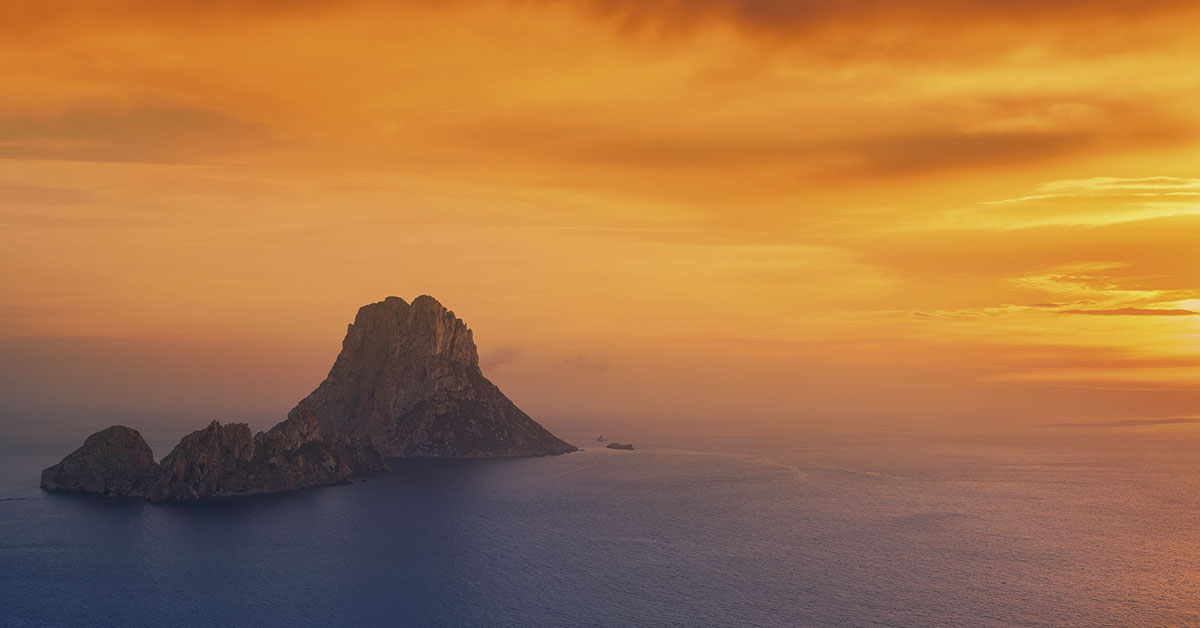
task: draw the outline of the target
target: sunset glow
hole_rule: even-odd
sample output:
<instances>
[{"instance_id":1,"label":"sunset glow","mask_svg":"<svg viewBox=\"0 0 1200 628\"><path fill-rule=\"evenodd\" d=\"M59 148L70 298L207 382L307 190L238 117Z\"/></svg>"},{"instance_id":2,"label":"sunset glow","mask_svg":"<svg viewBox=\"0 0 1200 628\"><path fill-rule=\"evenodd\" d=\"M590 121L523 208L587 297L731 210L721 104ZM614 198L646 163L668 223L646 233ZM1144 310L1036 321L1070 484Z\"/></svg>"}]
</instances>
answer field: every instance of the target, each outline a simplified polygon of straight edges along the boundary
<instances>
[{"instance_id":1,"label":"sunset glow","mask_svg":"<svg viewBox=\"0 0 1200 628\"><path fill-rule=\"evenodd\" d=\"M127 364L87 378L79 401L152 410L178 400L269 424L322 379L356 307L388 296L431 294L471 323L488 376L530 414L550 422L597 415L682 422L733 416L774 426L811 421L984 426L1196 416L1200 396L1200 6L1186 2L914 3L759 0L457 0L450 2L17 1L0 4L0 354L12 408L46 405L63 365Z\"/></svg>"}]
</instances>

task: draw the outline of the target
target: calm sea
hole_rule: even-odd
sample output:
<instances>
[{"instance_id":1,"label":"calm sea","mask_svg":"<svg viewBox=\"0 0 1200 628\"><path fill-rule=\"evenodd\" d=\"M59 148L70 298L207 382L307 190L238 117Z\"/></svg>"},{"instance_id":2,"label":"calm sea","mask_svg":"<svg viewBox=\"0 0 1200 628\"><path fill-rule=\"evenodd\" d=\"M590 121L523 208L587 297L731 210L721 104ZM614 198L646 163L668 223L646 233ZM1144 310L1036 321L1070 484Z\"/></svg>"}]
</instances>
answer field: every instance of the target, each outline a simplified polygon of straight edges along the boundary
<instances>
[{"instance_id":1,"label":"calm sea","mask_svg":"<svg viewBox=\"0 0 1200 628\"><path fill-rule=\"evenodd\" d=\"M597 450L541 460L393 462L393 471L363 483L270 496L181 505L151 505L132 500L46 494L37 489L38 471L65 454L0 454L0 626L22 626L637 626L913 626L1199 626L1200 611L1200 435L1182 427L1169 430L1042 430L1023 437L951 438L818 437L709 439L637 442L637 452Z\"/></svg>"}]
</instances>

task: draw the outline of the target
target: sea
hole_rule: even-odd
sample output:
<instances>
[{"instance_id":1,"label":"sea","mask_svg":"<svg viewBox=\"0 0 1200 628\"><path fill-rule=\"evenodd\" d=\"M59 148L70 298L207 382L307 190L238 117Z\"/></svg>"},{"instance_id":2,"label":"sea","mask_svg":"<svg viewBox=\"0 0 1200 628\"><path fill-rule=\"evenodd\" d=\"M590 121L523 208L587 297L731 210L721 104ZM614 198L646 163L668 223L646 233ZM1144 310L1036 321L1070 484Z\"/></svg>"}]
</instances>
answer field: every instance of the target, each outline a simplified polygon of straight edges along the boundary
<instances>
[{"instance_id":1,"label":"sea","mask_svg":"<svg viewBox=\"0 0 1200 628\"><path fill-rule=\"evenodd\" d=\"M0 627L358 626L469 627L901 627L1200 626L1200 429L1176 428L1034 429L1015 434L933 435L822 434L687 436L634 439L635 451L605 450L589 435L573 439L584 452L533 459L391 461L391 471L351 484L272 495L180 504L150 504L132 499L46 493L37 488L39 471L71 451L7 446L0 455Z\"/></svg>"}]
</instances>

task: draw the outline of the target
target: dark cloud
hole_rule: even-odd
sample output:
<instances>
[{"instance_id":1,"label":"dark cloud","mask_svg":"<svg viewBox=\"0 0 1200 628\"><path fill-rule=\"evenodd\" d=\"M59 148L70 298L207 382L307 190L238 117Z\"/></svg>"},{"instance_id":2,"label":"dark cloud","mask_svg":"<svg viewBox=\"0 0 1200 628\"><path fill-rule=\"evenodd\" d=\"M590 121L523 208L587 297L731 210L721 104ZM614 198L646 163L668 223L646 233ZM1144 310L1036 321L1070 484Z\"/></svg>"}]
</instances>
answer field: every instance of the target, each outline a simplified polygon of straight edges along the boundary
<instances>
[{"instance_id":1,"label":"dark cloud","mask_svg":"<svg viewBox=\"0 0 1200 628\"><path fill-rule=\"evenodd\" d=\"M650 125L643 116L625 117L594 107L540 108L479 117L455 130L469 143L493 150L588 166L644 168L662 172L702 169L741 176L746 169L760 174L766 169L816 181L863 177L904 177L931 173L1018 166L1104 151L1186 144L1198 136L1194 123L1169 112L1161 103L1118 100L1104 94L1081 93L1022 97L979 95L956 102L929 102L906 105L906 110L875 109L862 103L848 103L845 117L827 118L828 112L779 117L775 124L745 119L717 124L689 120L686 115L673 120L657 109L658 122ZM869 130L853 125L853 121L876 121L901 113L912 119L903 126Z\"/></svg>"},{"instance_id":2,"label":"dark cloud","mask_svg":"<svg viewBox=\"0 0 1200 628\"><path fill-rule=\"evenodd\" d=\"M1038 132L974 134L950 132L933 132L871 139L854 144L852 157L857 163L846 168L852 173L879 176L907 175L920 173L1031 162L1082 151L1095 142L1096 135L1082 132Z\"/></svg>"},{"instance_id":3,"label":"dark cloud","mask_svg":"<svg viewBox=\"0 0 1200 628\"><path fill-rule=\"evenodd\" d=\"M1138 23L1170 19L1178 23L1198 14L1196 3L1179 0L1049 0L917 0L905 3L888 0L502 0L521 6L536 4L574 7L631 35L681 40L708 24L731 25L765 45L787 46L826 58L873 57L925 59L944 64L990 56L1024 43L1067 49L1074 54L1122 49L1139 41ZM492 2L496 0L459 0L466 3ZM1186 29L1174 36L1188 37Z\"/></svg>"},{"instance_id":4,"label":"dark cloud","mask_svg":"<svg viewBox=\"0 0 1200 628\"><path fill-rule=\"evenodd\" d=\"M840 19L868 16L889 17L923 15L931 22L940 22L969 17L1018 21L1044 18L1064 21L1097 14L1138 17L1161 12L1185 11L1191 8L1190 3L1180 0L1056 0L1052 2L1041 0L922 0L900 3L889 0L543 0L542 4L583 6L634 23L651 19L668 19L678 24L708 18L723 18L747 25L771 29L792 29ZM530 4L529 0L514 0L519 4Z\"/></svg>"},{"instance_id":5,"label":"dark cloud","mask_svg":"<svg viewBox=\"0 0 1200 628\"><path fill-rule=\"evenodd\" d=\"M822 179L845 176L898 176L972 168L1026 163L1081 152L1094 145L1098 132L991 134L971 134L933 130L929 132L864 139L849 138L831 141L814 141L801 137L707 136L698 129L672 136L648 136L639 130L609 128L605 134L600 127L579 135L567 134L532 142L531 137L553 134L555 130L530 126L523 139L513 139L512 147L582 164L622 165L661 169L714 168L726 169L789 168L800 174ZM514 133L513 127L488 128L487 133ZM487 142L493 146L500 147L499 142Z\"/></svg>"},{"instance_id":6,"label":"dark cloud","mask_svg":"<svg viewBox=\"0 0 1200 628\"><path fill-rule=\"evenodd\" d=\"M334 14L369 9L392 10L443 8L505 4L520 7L570 7L624 32L669 37L689 34L699 26L714 23L729 24L774 41L808 46L812 39L793 39L823 29L847 43L846 51L858 54L895 53L944 46L949 42L973 39L978 49L986 42L970 34L972 30L993 31L998 26L1017 27L1034 34L1038 25L1058 25L1071 39L1098 45L1122 39L1127 29L1139 21L1191 15L1197 12L1197 3L1180 0L917 0L909 2L882 0L437 0L348 0L342 3L319 0L98 0L84 3L67 0L18 0L0 4L0 33L17 38L34 38L55 32L60 26L93 27L107 19L131 24L199 29L225 26L252 20L321 18ZM1108 28L1103 37L1096 37L1091 24ZM874 41L863 36L875 26L880 27ZM1054 44L1056 38L1043 38L1042 44Z\"/></svg>"}]
</instances>

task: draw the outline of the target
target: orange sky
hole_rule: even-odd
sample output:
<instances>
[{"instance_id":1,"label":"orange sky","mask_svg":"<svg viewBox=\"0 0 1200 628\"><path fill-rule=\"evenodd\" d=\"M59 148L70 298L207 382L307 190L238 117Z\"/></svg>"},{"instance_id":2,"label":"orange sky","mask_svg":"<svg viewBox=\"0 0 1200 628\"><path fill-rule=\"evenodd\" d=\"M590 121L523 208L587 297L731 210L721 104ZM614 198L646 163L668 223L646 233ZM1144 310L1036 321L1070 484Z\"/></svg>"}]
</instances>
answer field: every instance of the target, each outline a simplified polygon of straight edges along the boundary
<instances>
[{"instance_id":1,"label":"orange sky","mask_svg":"<svg viewBox=\"0 0 1200 628\"><path fill-rule=\"evenodd\" d=\"M986 425L1195 415L1200 398L1200 51L1195 2L1028 2L716 0L457 0L446 2L11 0L0 4L0 381L1 411L127 409L153 414L177 407L270 424L321 379L357 306L387 296L434 295L474 327L488 374L526 410L547 423L612 419L788 425L809 422Z\"/></svg>"}]
</instances>

